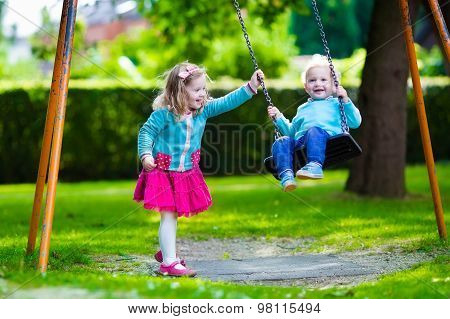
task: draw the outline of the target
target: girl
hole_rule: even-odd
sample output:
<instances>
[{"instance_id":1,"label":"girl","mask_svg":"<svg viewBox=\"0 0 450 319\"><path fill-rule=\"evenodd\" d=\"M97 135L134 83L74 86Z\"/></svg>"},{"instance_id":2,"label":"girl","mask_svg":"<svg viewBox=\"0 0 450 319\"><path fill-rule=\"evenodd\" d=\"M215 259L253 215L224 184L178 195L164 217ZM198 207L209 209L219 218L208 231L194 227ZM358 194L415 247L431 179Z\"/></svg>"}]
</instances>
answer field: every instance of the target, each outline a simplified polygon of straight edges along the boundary
<instances>
[{"instance_id":1,"label":"girl","mask_svg":"<svg viewBox=\"0 0 450 319\"><path fill-rule=\"evenodd\" d=\"M194 64L184 62L173 67L168 73L164 90L154 101L153 106L154 111L140 130L138 138L138 152L143 166L143 170L139 177L134 195L135 201L144 201L144 208L160 212L159 242L162 249L155 254L155 258L160 262L159 273L163 275L178 276L195 276L196 272L186 266L185 262L176 257L176 239L177 217L190 217L208 209L212 203L210 193L199 168L200 150L201 140L207 119L231 110L239 106L256 94L260 81L264 76L263 72L259 70L255 71L248 83L225 96L217 99L211 99L206 88L207 75L205 69L201 68Z\"/></svg>"}]
</instances>

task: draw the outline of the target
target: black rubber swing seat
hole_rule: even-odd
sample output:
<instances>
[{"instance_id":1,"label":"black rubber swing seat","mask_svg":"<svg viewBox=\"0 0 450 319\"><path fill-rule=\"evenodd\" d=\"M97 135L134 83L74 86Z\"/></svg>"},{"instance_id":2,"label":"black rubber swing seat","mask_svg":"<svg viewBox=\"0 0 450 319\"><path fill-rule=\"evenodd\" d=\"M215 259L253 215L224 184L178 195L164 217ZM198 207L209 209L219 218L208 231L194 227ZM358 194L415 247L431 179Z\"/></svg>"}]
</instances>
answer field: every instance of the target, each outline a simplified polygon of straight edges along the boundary
<instances>
[{"instance_id":1,"label":"black rubber swing seat","mask_svg":"<svg viewBox=\"0 0 450 319\"><path fill-rule=\"evenodd\" d=\"M348 133L344 133L330 137L327 143L325 161L323 167L329 167L346 161L358 156L362 153L362 149L356 142L352 136ZM294 166L294 172L295 172L306 164L306 147L304 146L295 151L293 160ZM279 179L272 156L265 158L264 162L265 168L277 179Z\"/></svg>"}]
</instances>

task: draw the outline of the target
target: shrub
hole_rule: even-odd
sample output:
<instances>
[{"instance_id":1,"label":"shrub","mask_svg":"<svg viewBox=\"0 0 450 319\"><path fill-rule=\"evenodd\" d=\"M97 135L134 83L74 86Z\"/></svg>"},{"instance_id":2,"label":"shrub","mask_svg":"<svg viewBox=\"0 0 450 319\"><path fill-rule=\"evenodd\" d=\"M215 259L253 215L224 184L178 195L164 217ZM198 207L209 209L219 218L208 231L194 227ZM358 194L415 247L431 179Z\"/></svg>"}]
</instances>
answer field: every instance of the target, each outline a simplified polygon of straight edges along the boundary
<instances>
[{"instance_id":1,"label":"shrub","mask_svg":"<svg viewBox=\"0 0 450 319\"><path fill-rule=\"evenodd\" d=\"M150 105L158 90L151 86L138 86L124 87L106 82L99 83L71 81L65 123L60 176L61 180L108 179L136 178L139 168L136 151L137 136L140 126L145 122L151 111ZM206 174L211 173L220 175L229 174L256 173L261 169L263 158L268 155L273 138L273 127L266 114L266 104L263 94L259 95L244 106L221 116L210 120L203 139L204 148L201 162ZM27 182L34 182L36 179L49 91L46 87L36 85L28 86L22 83L20 87L4 83L0 88L0 102L2 116L0 120L0 183ZM450 92L447 81L444 85L425 86L424 92L430 130L436 160L448 160L450 156L450 144L446 143L450 121ZM423 162L423 154L418 127L416 111L413 105L412 93L410 93L408 112L408 134L407 157L408 162ZM270 93L274 102L290 118L295 115L297 106L306 100L306 96L302 90L278 88L271 85ZM227 93L228 89L211 89L212 96L218 97ZM357 88L349 88L350 95L355 99ZM235 123L249 123L243 127L236 126Z\"/></svg>"}]
</instances>

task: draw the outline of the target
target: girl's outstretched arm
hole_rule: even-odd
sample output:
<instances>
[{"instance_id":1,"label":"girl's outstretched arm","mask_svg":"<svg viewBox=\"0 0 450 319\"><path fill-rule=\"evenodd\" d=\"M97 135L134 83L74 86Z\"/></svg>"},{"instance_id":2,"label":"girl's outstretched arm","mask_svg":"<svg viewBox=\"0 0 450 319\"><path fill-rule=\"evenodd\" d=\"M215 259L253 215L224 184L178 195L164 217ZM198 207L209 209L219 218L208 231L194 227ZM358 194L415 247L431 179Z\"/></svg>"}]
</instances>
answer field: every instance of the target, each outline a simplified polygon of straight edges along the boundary
<instances>
[{"instance_id":1,"label":"girl's outstretched arm","mask_svg":"<svg viewBox=\"0 0 450 319\"><path fill-rule=\"evenodd\" d=\"M261 82L258 78L264 79L264 73L260 70L256 70L253 74L249 82L245 85L231 92L225 96L220 98L209 101L206 103L204 111L206 116L211 117L216 116L234 109L241 105L250 99L253 95L257 94L257 89Z\"/></svg>"},{"instance_id":2,"label":"girl's outstretched arm","mask_svg":"<svg viewBox=\"0 0 450 319\"><path fill-rule=\"evenodd\" d=\"M220 98L215 99L208 101L204 108L204 112L207 117L213 117L232 110L236 108L244 103L250 99L254 94L248 86L248 84L235 90Z\"/></svg>"}]
</instances>

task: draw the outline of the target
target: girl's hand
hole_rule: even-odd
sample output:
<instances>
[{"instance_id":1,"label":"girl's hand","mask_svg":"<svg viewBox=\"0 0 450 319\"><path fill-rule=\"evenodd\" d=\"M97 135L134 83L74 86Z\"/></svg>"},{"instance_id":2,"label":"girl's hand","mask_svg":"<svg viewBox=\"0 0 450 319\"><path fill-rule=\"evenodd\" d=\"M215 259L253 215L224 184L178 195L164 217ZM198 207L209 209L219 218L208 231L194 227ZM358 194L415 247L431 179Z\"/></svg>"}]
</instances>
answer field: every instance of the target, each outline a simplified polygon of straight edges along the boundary
<instances>
[{"instance_id":1,"label":"girl's hand","mask_svg":"<svg viewBox=\"0 0 450 319\"><path fill-rule=\"evenodd\" d=\"M153 156L150 155L150 156L145 157L142 161L143 167L145 171L149 171L155 168L157 165L155 164Z\"/></svg>"},{"instance_id":2,"label":"girl's hand","mask_svg":"<svg viewBox=\"0 0 450 319\"><path fill-rule=\"evenodd\" d=\"M269 117L272 117L270 118L274 119L278 117L281 116L281 113L278 108L277 108L273 106L270 106L267 108Z\"/></svg>"},{"instance_id":3,"label":"girl's hand","mask_svg":"<svg viewBox=\"0 0 450 319\"><path fill-rule=\"evenodd\" d=\"M249 83L251 83L250 84L254 90L255 92L260 85L261 85L261 81L259 80L264 80L264 73L260 70L259 69L255 71L252 76Z\"/></svg>"},{"instance_id":4,"label":"girl's hand","mask_svg":"<svg viewBox=\"0 0 450 319\"><path fill-rule=\"evenodd\" d=\"M337 97L341 97L344 103L350 102L348 97L347 92L341 85L339 85L336 91L336 93Z\"/></svg>"}]
</instances>

